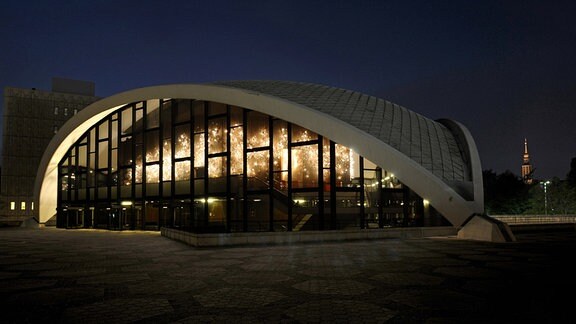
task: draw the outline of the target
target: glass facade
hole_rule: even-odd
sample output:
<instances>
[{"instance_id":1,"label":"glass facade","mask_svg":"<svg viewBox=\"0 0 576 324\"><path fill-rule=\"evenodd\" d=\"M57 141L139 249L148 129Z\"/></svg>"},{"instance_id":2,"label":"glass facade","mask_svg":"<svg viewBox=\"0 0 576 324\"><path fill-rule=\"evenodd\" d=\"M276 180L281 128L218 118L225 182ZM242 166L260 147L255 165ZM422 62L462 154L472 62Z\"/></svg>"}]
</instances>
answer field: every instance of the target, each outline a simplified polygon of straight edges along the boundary
<instances>
[{"instance_id":1,"label":"glass facade","mask_svg":"<svg viewBox=\"0 0 576 324\"><path fill-rule=\"evenodd\" d=\"M351 150L300 126L248 109L215 102L183 99L155 99L129 104L109 115L89 130L69 150L59 165L59 181L57 226L69 228L83 227L92 228L157 230L163 227L173 227L195 232L242 232L324 230L359 228L380 228L394 226L426 226L446 224L442 216L390 173Z\"/></svg>"}]
</instances>

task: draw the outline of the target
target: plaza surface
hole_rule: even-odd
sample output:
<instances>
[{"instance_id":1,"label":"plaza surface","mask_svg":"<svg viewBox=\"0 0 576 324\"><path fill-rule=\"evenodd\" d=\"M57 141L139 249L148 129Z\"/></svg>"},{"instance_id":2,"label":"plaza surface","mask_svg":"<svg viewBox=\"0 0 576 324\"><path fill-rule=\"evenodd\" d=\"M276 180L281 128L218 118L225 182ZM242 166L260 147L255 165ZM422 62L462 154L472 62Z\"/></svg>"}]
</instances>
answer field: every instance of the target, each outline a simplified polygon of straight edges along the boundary
<instances>
[{"instance_id":1,"label":"plaza surface","mask_svg":"<svg viewBox=\"0 0 576 324\"><path fill-rule=\"evenodd\" d=\"M576 321L574 310L576 266L572 264L576 243L575 230L561 231L517 233L518 242L501 244L458 240L452 237L413 239L393 239L353 242L223 248L196 248L162 237L156 232L43 229L5 229L0 229L0 293L3 323L124 323L129 322L152 323L401 323L568 323Z\"/></svg>"}]
</instances>

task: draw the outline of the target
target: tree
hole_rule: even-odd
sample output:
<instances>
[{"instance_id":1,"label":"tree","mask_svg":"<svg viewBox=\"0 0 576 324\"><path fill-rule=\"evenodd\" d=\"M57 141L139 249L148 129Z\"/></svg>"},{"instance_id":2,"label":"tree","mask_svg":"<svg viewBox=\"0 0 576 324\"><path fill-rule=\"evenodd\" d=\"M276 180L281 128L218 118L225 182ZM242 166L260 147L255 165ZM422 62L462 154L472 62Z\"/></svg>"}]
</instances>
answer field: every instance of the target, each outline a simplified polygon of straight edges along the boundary
<instances>
[{"instance_id":1,"label":"tree","mask_svg":"<svg viewBox=\"0 0 576 324\"><path fill-rule=\"evenodd\" d=\"M568 174L567 175L566 179L568 186L569 186L576 189L576 157L573 157L570 164L570 170Z\"/></svg>"},{"instance_id":2,"label":"tree","mask_svg":"<svg viewBox=\"0 0 576 324\"><path fill-rule=\"evenodd\" d=\"M544 186L539 182L530 189L530 208L524 213L529 214L547 214L551 215L564 214L576 214L576 188L571 187L567 181L560 180L559 178L553 178L546 187L546 193L544 190Z\"/></svg>"},{"instance_id":3,"label":"tree","mask_svg":"<svg viewBox=\"0 0 576 324\"><path fill-rule=\"evenodd\" d=\"M524 183L520 177L507 170L504 173L498 174L491 170L484 170L483 174L486 213L495 215L502 214L522 214L530 208L530 190L531 186Z\"/></svg>"}]
</instances>

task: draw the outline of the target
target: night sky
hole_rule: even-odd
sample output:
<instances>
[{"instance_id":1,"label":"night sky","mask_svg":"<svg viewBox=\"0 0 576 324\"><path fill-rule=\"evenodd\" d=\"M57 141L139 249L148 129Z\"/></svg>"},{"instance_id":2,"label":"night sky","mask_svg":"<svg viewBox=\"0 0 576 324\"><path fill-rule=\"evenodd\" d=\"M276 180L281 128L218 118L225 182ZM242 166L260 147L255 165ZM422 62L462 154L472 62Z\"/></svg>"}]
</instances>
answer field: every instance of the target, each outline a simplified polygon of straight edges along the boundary
<instances>
[{"instance_id":1,"label":"night sky","mask_svg":"<svg viewBox=\"0 0 576 324\"><path fill-rule=\"evenodd\" d=\"M177 1L39 1L3 0L0 6L0 86L51 90L51 77L62 77L96 82L96 95L103 97L142 86L176 83L202 83L221 80L264 79L310 82L345 88L377 96L399 104L432 119L445 118L455 119L469 128L479 148L483 169L520 173L524 137L528 139L536 178L546 179L556 176L563 179L569 170L570 161L576 152L576 1L375 1L264 1Z\"/></svg>"}]
</instances>

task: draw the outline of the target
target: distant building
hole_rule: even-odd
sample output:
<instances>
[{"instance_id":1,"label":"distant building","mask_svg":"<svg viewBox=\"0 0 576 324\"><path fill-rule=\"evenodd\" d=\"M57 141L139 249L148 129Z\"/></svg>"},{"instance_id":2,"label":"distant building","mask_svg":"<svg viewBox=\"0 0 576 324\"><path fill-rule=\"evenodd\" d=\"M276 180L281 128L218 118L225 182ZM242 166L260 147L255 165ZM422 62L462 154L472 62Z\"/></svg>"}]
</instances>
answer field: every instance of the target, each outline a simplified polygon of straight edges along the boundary
<instances>
[{"instance_id":1,"label":"distant building","mask_svg":"<svg viewBox=\"0 0 576 324\"><path fill-rule=\"evenodd\" d=\"M49 142L64 123L82 109L98 99L95 95L93 82L56 78L52 78L52 91L45 91L34 89L24 89L9 87L4 89L3 131L3 143L1 159L0 194L0 222L17 222L33 216L34 205L33 200L33 191L35 179L40 160Z\"/></svg>"},{"instance_id":2,"label":"distant building","mask_svg":"<svg viewBox=\"0 0 576 324\"><path fill-rule=\"evenodd\" d=\"M528 148L527 139L525 139L524 143L523 164L522 162L521 173L523 181L527 184L532 184L533 180L533 168L530 161L530 156L528 150Z\"/></svg>"}]
</instances>

